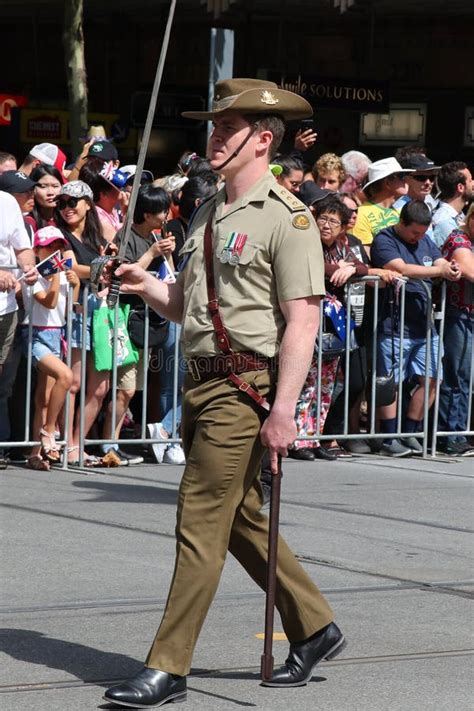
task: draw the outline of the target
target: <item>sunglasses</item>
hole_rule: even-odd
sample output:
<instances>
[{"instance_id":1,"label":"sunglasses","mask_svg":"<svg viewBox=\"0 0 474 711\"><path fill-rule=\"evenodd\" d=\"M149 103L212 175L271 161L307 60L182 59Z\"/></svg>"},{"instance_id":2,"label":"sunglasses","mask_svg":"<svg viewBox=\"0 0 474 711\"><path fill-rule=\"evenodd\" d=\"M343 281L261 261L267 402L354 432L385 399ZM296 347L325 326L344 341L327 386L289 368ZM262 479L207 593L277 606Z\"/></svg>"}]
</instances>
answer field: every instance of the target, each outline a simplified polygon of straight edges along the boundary
<instances>
[{"instance_id":1,"label":"sunglasses","mask_svg":"<svg viewBox=\"0 0 474 711\"><path fill-rule=\"evenodd\" d=\"M418 182L423 182L427 181L434 182L436 176L432 175L412 175L411 177Z\"/></svg>"},{"instance_id":2,"label":"sunglasses","mask_svg":"<svg viewBox=\"0 0 474 711\"><path fill-rule=\"evenodd\" d=\"M80 200L85 199L82 197L71 197L67 198L63 197L58 197L56 204L60 211L66 209L67 207L71 208L75 208Z\"/></svg>"}]
</instances>

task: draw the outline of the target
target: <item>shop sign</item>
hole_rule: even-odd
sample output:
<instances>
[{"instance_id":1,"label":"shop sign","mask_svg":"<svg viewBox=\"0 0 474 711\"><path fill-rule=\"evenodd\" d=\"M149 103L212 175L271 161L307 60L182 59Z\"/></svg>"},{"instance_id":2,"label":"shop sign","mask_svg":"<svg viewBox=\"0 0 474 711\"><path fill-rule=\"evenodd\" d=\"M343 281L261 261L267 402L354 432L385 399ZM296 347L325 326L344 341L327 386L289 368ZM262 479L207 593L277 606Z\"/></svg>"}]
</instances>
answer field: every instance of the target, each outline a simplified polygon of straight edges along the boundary
<instances>
[{"instance_id":1,"label":"shop sign","mask_svg":"<svg viewBox=\"0 0 474 711\"><path fill-rule=\"evenodd\" d=\"M51 142L66 145L70 145L69 118L69 112L64 110L40 109L21 109L20 114L20 143L30 143ZM130 129L121 122L118 114L92 113L88 115L89 125L104 125L107 137L112 138L119 147L125 149L136 149L137 143L137 134L135 129Z\"/></svg>"},{"instance_id":2,"label":"shop sign","mask_svg":"<svg viewBox=\"0 0 474 711\"><path fill-rule=\"evenodd\" d=\"M387 111L389 104L389 83L385 81L371 80L361 80L312 76L297 74L284 74L276 72L269 72L268 79L277 83L280 88L296 93L303 97L316 109L326 108L378 112Z\"/></svg>"},{"instance_id":3,"label":"shop sign","mask_svg":"<svg viewBox=\"0 0 474 711\"><path fill-rule=\"evenodd\" d=\"M26 106L28 102L28 98L26 96L20 95L0 94L0 126L11 125L11 110L14 108Z\"/></svg>"}]
</instances>

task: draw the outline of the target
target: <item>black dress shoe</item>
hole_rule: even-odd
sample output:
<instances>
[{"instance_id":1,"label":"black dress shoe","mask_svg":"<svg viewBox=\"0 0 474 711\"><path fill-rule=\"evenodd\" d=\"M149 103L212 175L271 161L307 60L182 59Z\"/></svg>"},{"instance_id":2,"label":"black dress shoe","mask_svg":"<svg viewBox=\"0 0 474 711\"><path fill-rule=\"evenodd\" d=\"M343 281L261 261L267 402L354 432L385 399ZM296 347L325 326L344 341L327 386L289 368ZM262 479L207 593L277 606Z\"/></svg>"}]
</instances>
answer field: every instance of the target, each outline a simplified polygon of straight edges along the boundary
<instances>
[{"instance_id":1,"label":"black dress shoe","mask_svg":"<svg viewBox=\"0 0 474 711\"><path fill-rule=\"evenodd\" d=\"M173 675L156 669L145 667L135 677L123 683L111 687L104 694L103 699L118 705L134 708L143 708L158 707L168 702L181 702L186 700L186 677Z\"/></svg>"},{"instance_id":2,"label":"black dress shoe","mask_svg":"<svg viewBox=\"0 0 474 711\"><path fill-rule=\"evenodd\" d=\"M315 457L313 448L302 448L300 449L292 449L288 450L288 457L298 460L313 461Z\"/></svg>"},{"instance_id":3,"label":"black dress shoe","mask_svg":"<svg viewBox=\"0 0 474 711\"><path fill-rule=\"evenodd\" d=\"M343 634L335 623L331 623L303 642L290 644L290 652L284 666L274 671L270 681L262 681L262 685L273 687L293 687L306 685L312 676L314 667L323 659L329 660L338 655L347 645Z\"/></svg>"},{"instance_id":4,"label":"black dress shoe","mask_svg":"<svg viewBox=\"0 0 474 711\"><path fill-rule=\"evenodd\" d=\"M314 455L313 458L316 459L323 459L327 461L335 461L337 458L337 454L332 452L331 450L323 446L319 446L313 450Z\"/></svg>"}]
</instances>

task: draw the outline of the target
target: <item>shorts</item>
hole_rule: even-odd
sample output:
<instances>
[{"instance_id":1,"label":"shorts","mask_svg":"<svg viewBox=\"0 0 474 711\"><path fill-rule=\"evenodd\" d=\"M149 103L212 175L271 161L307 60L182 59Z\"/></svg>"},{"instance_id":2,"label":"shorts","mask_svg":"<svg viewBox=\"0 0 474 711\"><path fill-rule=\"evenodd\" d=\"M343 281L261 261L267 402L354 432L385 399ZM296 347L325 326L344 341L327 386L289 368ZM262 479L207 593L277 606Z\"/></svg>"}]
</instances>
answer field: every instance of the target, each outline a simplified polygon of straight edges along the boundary
<instances>
[{"instance_id":1,"label":"shorts","mask_svg":"<svg viewBox=\"0 0 474 711\"><path fill-rule=\"evenodd\" d=\"M426 368L426 338L412 338L406 337L403 342L403 354L402 381L412 376L424 376ZM394 336L394 363L392 364L392 349L391 336L383 335L378 337L377 346L377 375L387 375L393 369L396 382L398 382L400 357L400 338ZM439 338L437 334L432 334L430 351L431 355L429 376L436 379L437 373L437 366L439 346ZM442 369L438 376L442 379Z\"/></svg>"},{"instance_id":2,"label":"shorts","mask_svg":"<svg viewBox=\"0 0 474 711\"><path fill-rule=\"evenodd\" d=\"M123 366L119 366L117 369L117 389L122 390L129 390L142 391L144 382L143 363L144 365L144 353L143 349L139 349L139 357L138 362Z\"/></svg>"},{"instance_id":3,"label":"shorts","mask_svg":"<svg viewBox=\"0 0 474 711\"><path fill-rule=\"evenodd\" d=\"M63 334L63 328L38 328L32 327L32 361L35 366L46 356L51 355L61 358L61 337ZM28 353L28 337L29 331L28 326L22 326L23 338L23 347L26 357Z\"/></svg>"},{"instance_id":4,"label":"shorts","mask_svg":"<svg viewBox=\"0 0 474 711\"><path fill-rule=\"evenodd\" d=\"M100 299L93 294L89 294L88 299L88 308L86 334L85 350L90 352L91 348L92 338L92 313L100 306ZM73 313L70 346L72 348L82 348L82 335L83 313Z\"/></svg>"},{"instance_id":5,"label":"shorts","mask_svg":"<svg viewBox=\"0 0 474 711\"><path fill-rule=\"evenodd\" d=\"M16 310L7 314L0 316L0 366L5 363L12 348L18 321L18 314Z\"/></svg>"}]
</instances>

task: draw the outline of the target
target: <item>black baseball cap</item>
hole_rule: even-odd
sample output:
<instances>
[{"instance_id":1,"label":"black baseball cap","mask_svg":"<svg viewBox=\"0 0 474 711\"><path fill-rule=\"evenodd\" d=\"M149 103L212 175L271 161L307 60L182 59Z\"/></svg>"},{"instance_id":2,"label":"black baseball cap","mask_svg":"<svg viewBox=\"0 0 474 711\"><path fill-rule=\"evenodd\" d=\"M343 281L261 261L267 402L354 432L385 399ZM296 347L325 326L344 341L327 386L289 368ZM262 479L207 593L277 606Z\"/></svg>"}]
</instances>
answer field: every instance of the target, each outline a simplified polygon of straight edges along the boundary
<instances>
[{"instance_id":1,"label":"black baseball cap","mask_svg":"<svg viewBox=\"0 0 474 711\"><path fill-rule=\"evenodd\" d=\"M310 180L304 182L300 185L297 197L308 207L332 194L336 194L332 191L323 189L316 185L314 181Z\"/></svg>"},{"instance_id":2,"label":"black baseball cap","mask_svg":"<svg viewBox=\"0 0 474 711\"><path fill-rule=\"evenodd\" d=\"M89 151L87 157L97 157L105 161L113 161L118 160L118 153L116 148L113 144L108 141L96 141L90 146Z\"/></svg>"},{"instance_id":3,"label":"black baseball cap","mask_svg":"<svg viewBox=\"0 0 474 711\"><path fill-rule=\"evenodd\" d=\"M408 168L420 172L435 171L439 170L441 166L435 165L433 161L423 154L414 154L406 157L401 163L404 168Z\"/></svg>"},{"instance_id":4,"label":"black baseball cap","mask_svg":"<svg viewBox=\"0 0 474 711\"><path fill-rule=\"evenodd\" d=\"M36 183L24 173L20 171L6 171L2 174L0 174L0 190L9 193L24 193L35 188Z\"/></svg>"}]
</instances>

